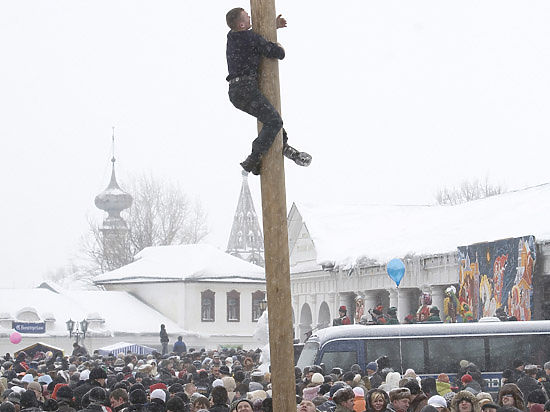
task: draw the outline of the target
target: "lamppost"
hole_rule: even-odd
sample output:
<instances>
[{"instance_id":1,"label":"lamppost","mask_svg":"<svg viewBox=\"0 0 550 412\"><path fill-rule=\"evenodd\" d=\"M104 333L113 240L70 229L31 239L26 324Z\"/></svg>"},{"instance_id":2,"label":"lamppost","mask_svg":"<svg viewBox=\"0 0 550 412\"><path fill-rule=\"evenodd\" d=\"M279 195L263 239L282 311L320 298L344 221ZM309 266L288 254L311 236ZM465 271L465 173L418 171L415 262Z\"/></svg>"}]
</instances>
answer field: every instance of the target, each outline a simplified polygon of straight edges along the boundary
<instances>
[{"instance_id":1,"label":"lamppost","mask_svg":"<svg viewBox=\"0 0 550 412\"><path fill-rule=\"evenodd\" d=\"M258 304L260 310L262 315L267 308L267 302L264 298L264 300L261 300Z\"/></svg>"},{"instance_id":2,"label":"lamppost","mask_svg":"<svg viewBox=\"0 0 550 412\"><path fill-rule=\"evenodd\" d=\"M88 328L89 322L85 319L79 322L76 322L71 319L69 319L66 323L67 329L69 333L70 339L74 335L76 339L75 341L78 345L80 337L82 336L82 340L84 340L86 336L86 333ZM76 331L74 331L74 328L76 324ZM80 325L80 329L79 331L79 327Z\"/></svg>"}]
</instances>

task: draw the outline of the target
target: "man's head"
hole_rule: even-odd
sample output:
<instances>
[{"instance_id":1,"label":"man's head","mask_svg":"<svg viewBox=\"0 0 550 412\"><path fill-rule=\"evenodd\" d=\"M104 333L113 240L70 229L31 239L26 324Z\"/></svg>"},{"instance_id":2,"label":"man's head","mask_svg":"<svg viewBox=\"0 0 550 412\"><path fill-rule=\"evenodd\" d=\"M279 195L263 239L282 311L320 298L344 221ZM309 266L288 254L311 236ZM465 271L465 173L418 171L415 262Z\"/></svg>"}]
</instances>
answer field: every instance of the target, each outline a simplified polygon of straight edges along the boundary
<instances>
[{"instance_id":1,"label":"man's head","mask_svg":"<svg viewBox=\"0 0 550 412\"><path fill-rule=\"evenodd\" d=\"M350 387L346 387L337 390L334 394L332 398L334 402L338 405L344 406L346 409L353 410L355 395L354 391Z\"/></svg>"},{"instance_id":2,"label":"man's head","mask_svg":"<svg viewBox=\"0 0 550 412\"><path fill-rule=\"evenodd\" d=\"M120 388L113 390L110 394L109 399L110 397L110 403L113 408L115 408L119 406L128 402L128 394L126 390L122 388Z\"/></svg>"},{"instance_id":3,"label":"man's head","mask_svg":"<svg viewBox=\"0 0 550 412\"><path fill-rule=\"evenodd\" d=\"M232 8L226 15L226 20L227 24L231 30L236 31L242 31L250 29L251 27L250 17L246 11L242 8Z\"/></svg>"},{"instance_id":4,"label":"man's head","mask_svg":"<svg viewBox=\"0 0 550 412\"><path fill-rule=\"evenodd\" d=\"M524 367L524 372L528 375L534 377L536 377L538 370L537 366L535 365L529 364Z\"/></svg>"},{"instance_id":5,"label":"man's head","mask_svg":"<svg viewBox=\"0 0 550 412\"><path fill-rule=\"evenodd\" d=\"M410 398L411 394L409 388L394 388L389 393L390 401L397 412L404 412L409 408Z\"/></svg>"},{"instance_id":6,"label":"man's head","mask_svg":"<svg viewBox=\"0 0 550 412\"><path fill-rule=\"evenodd\" d=\"M183 338L181 337L183 336L178 336L177 340L181 342Z\"/></svg>"},{"instance_id":7,"label":"man's head","mask_svg":"<svg viewBox=\"0 0 550 412\"><path fill-rule=\"evenodd\" d=\"M303 400L298 406L297 408L297 412L314 412L316 411L316 407L314 403L311 401L307 400Z\"/></svg>"},{"instance_id":8,"label":"man's head","mask_svg":"<svg viewBox=\"0 0 550 412\"><path fill-rule=\"evenodd\" d=\"M220 371L220 367L218 366L213 366L211 369L211 373L214 377L219 378L221 377Z\"/></svg>"}]
</instances>

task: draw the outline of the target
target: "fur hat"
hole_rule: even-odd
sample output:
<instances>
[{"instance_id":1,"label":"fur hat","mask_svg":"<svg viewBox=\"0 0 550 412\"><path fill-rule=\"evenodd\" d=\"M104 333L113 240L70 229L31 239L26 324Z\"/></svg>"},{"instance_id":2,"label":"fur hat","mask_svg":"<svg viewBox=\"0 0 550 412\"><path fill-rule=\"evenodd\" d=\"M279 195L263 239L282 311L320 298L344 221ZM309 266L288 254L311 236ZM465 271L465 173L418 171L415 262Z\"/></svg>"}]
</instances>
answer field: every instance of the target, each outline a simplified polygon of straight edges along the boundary
<instances>
[{"instance_id":1,"label":"fur hat","mask_svg":"<svg viewBox=\"0 0 550 412\"><path fill-rule=\"evenodd\" d=\"M411 391L407 388L395 388L389 391L389 398L391 402L396 401L394 400L399 400L407 398L410 398L411 394Z\"/></svg>"},{"instance_id":2,"label":"fur hat","mask_svg":"<svg viewBox=\"0 0 550 412\"><path fill-rule=\"evenodd\" d=\"M487 403L489 403L493 402L492 395L486 392L480 392L476 394L476 398L477 398L481 407Z\"/></svg>"},{"instance_id":3,"label":"fur hat","mask_svg":"<svg viewBox=\"0 0 550 412\"><path fill-rule=\"evenodd\" d=\"M546 396L542 389L538 389L533 391L532 391L528 394L526 399L527 403L533 403L540 404L544 405L547 401Z\"/></svg>"},{"instance_id":4,"label":"fur hat","mask_svg":"<svg viewBox=\"0 0 550 412\"><path fill-rule=\"evenodd\" d=\"M451 402L450 408L451 412L458 412L458 405L463 399L471 403L473 407L473 412L479 412L481 411L479 403L477 398L469 391L464 390L457 393L453 398Z\"/></svg>"},{"instance_id":5,"label":"fur hat","mask_svg":"<svg viewBox=\"0 0 550 412\"><path fill-rule=\"evenodd\" d=\"M354 386L353 391L356 397L360 397L363 396L364 398L364 390L360 387L355 387Z\"/></svg>"},{"instance_id":6,"label":"fur hat","mask_svg":"<svg viewBox=\"0 0 550 412\"><path fill-rule=\"evenodd\" d=\"M521 410L525 410L525 403L523 398L523 394L517 385L513 383L507 383L502 386L499 392L498 397L498 404L502 405L502 397L506 395L513 395L515 402L515 407Z\"/></svg>"},{"instance_id":7,"label":"fur hat","mask_svg":"<svg viewBox=\"0 0 550 412\"><path fill-rule=\"evenodd\" d=\"M159 399L163 401L164 403L166 400L166 393L164 390L160 389L155 389L155 390L151 392L150 397L151 401L153 399Z\"/></svg>"}]
</instances>

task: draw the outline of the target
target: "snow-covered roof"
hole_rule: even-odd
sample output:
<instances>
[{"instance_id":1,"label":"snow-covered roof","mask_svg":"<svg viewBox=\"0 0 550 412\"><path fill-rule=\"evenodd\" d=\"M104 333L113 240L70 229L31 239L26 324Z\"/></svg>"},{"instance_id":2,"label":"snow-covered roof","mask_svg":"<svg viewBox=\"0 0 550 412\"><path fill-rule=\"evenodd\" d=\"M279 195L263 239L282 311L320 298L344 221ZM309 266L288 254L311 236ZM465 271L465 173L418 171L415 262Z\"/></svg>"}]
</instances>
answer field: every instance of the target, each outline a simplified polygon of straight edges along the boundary
<instances>
[{"instance_id":1,"label":"snow-covered roof","mask_svg":"<svg viewBox=\"0 0 550 412\"><path fill-rule=\"evenodd\" d=\"M135 256L135 261L118 269L95 277L94 281L99 284L112 283L145 282L180 281L186 280L201 281L227 281L231 282L256 281L265 281L265 272L263 268L228 254L208 244L193 244L191 245L181 245L150 247L144 249Z\"/></svg>"},{"instance_id":2,"label":"snow-covered roof","mask_svg":"<svg viewBox=\"0 0 550 412\"><path fill-rule=\"evenodd\" d=\"M371 258L383 264L393 258L402 257L408 254L427 255L456 251L457 247L482 242L527 235L534 235L537 240L550 240L550 220L547 216L550 205L550 183L510 192L454 206L414 206L394 205L390 206L354 203L322 204L297 203L296 206L311 236L316 248L318 263L330 261L342 266L352 265L360 258Z\"/></svg>"},{"instance_id":3,"label":"snow-covered roof","mask_svg":"<svg viewBox=\"0 0 550 412\"><path fill-rule=\"evenodd\" d=\"M160 324L165 324L167 328L175 333L182 330L178 325L157 311L153 309L126 292L112 291L61 291L57 293L43 287L32 289L0 289L0 313L5 314L4 319L9 320L16 320L17 314L24 312L30 312L36 314L39 322L48 319L55 320L47 327L46 334L53 336L64 336L68 334L65 322L70 319L77 321L100 318L105 321L100 325L90 322L89 333L96 335L107 336L127 334L158 334ZM0 334L12 332L11 326L0 326Z\"/></svg>"}]
</instances>

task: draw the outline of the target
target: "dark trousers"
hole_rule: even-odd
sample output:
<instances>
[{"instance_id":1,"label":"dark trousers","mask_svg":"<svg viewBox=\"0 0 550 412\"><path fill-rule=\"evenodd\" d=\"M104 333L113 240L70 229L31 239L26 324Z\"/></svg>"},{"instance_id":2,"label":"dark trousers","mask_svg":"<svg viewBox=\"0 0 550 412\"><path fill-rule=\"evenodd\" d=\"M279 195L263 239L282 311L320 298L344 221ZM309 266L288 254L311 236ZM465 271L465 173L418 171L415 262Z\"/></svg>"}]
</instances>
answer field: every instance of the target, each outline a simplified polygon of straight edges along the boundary
<instances>
[{"instance_id":1,"label":"dark trousers","mask_svg":"<svg viewBox=\"0 0 550 412\"><path fill-rule=\"evenodd\" d=\"M258 87L256 80L245 80L230 85L228 94L231 102L237 108L253 116L263 124L262 128L256 139L252 142L252 153L265 154L269 149L278 133L282 127L283 123L281 116L265 96L261 92ZM283 128L284 140L286 144L286 133Z\"/></svg>"}]
</instances>

